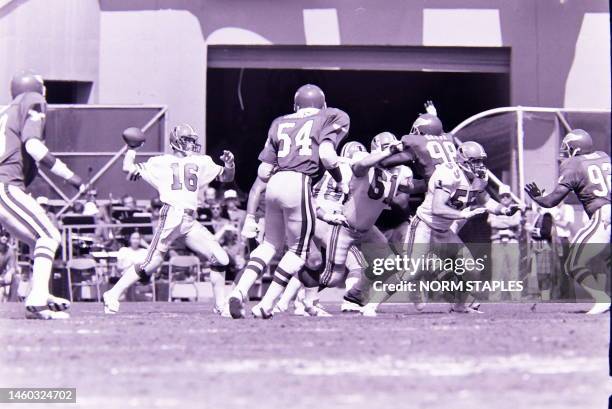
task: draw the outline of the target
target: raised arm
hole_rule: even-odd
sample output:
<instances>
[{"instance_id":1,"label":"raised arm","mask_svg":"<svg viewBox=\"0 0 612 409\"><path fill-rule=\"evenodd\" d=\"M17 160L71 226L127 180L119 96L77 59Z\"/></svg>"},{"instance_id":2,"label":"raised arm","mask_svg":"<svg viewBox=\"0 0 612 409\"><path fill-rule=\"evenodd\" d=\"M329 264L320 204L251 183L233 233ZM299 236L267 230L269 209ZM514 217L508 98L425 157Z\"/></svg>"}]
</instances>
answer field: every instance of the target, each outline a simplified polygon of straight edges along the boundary
<instances>
[{"instance_id":1,"label":"raised arm","mask_svg":"<svg viewBox=\"0 0 612 409\"><path fill-rule=\"evenodd\" d=\"M391 144L384 150L371 153L362 159L358 161L351 165L352 170L355 177L362 177L366 175L371 167L375 166L384 159L389 157L389 156L402 150L403 146L401 142L397 140L397 142Z\"/></svg>"},{"instance_id":2,"label":"raised arm","mask_svg":"<svg viewBox=\"0 0 612 409\"><path fill-rule=\"evenodd\" d=\"M570 190L567 186L561 184L557 184L553 192L548 195L544 196L544 189L540 190L536 184L532 182L525 186L525 191L529 196L532 200L542 207L547 208L551 208L556 206L569 194Z\"/></svg>"},{"instance_id":3,"label":"raised arm","mask_svg":"<svg viewBox=\"0 0 612 409\"><path fill-rule=\"evenodd\" d=\"M220 158L224 163L224 167L218 178L222 182L230 182L234 180L235 174L235 170L234 155L229 150L224 150Z\"/></svg>"}]
</instances>

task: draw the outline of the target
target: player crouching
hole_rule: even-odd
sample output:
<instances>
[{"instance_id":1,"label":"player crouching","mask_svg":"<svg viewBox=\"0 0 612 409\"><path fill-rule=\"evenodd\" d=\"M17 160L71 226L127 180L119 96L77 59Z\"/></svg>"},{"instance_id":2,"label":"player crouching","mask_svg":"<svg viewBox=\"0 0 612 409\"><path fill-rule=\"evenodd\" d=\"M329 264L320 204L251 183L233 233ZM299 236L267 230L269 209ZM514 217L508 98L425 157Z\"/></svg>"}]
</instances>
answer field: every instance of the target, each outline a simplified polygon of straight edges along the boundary
<instances>
[{"instance_id":1,"label":"player crouching","mask_svg":"<svg viewBox=\"0 0 612 409\"><path fill-rule=\"evenodd\" d=\"M175 126L170 135L170 143L173 153L153 157L144 163L134 163L136 152L132 149L128 150L124 158L123 169L131 180L142 178L159 192L160 199L164 204L160 213L160 220L144 262L138 266L128 268L116 285L103 295L105 313L113 314L119 311L119 298L128 287L140 280L147 282L151 274L159 268L170 245L179 237L183 237L188 248L198 254L202 255L211 261L211 274L221 274L229 262L229 257L210 232L197 221L196 215L198 192L216 178L223 182L233 181L235 171L233 154L226 150L220 158L224 163L224 167L215 164L209 156L199 154L201 146L197 143L198 137L192 127L186 124ZM123 133L127 143L133 148L142 145L144 138L137 133L128 137Z\"/></svg>"}]
</instances>

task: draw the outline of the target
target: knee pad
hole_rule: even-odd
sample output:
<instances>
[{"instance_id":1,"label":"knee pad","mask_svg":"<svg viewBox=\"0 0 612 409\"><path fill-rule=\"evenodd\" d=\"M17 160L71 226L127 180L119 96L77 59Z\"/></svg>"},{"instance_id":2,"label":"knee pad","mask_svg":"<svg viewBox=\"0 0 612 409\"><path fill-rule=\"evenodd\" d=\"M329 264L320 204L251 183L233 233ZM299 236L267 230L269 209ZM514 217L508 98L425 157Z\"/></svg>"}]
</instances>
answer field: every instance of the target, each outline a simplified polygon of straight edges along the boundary
<instances>
[{"instance_id":1,"label":"knee pad","mask_svg":"<svg viewBox=\"0 0 612 409\"><path fill-rule=\"evenodd\" d=\"M218 250L213 253L213 257L210 259L212 267L219 267L223 270L229 263L229 256L227 253L224 249L220 247Z\"/></svg>"},{"instance_id":2,"label":"knee pad","mask_svg":"<svg viewBox=\"0 0 612 409\"><path fill-rule=\"evenodd\" d=\"M55 254L59 246L59 240L55 240L49 237L41 237L36 240L34 252L34 257L40 256L50 258L52 261L55 257Z\"/></svg>"},{"instance_id":3,"label":"knee pad","mask_svg":"<svg viewBox=\"0 0 612 409\"><path fill-rule=\"evenodd\" d=\"M277 266L291 275L294 275L298 273L300 269L304 266L305 260L300 257L292 252L288 251L282 258Z\"/></svg>"},{"instance_id":4,"label":"knee pad","mask_svg":"<svg viewBox=\"0 0 612 409\"><path fill-rule=\"evenodd\" d=\"M259 259L265 265L269 264L272 259L276 253L276 248L270 243L265 241L252 251L250 255L250 259Z\"/></svg>"}]
</instances>

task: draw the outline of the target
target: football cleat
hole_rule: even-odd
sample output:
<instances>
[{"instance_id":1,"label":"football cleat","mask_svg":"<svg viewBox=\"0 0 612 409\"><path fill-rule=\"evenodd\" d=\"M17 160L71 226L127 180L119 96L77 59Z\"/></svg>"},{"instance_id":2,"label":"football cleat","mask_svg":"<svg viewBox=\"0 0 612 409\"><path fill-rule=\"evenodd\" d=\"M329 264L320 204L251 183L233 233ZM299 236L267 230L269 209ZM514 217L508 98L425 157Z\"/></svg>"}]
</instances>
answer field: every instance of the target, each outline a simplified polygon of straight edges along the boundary
<instances>
[{"instance_id":1,"label":"football cleat","mask_svg":"<svg viewBox=\"0 0 612 409\"><path fill-rule=\"evenodd\" d=\"M361 312L362 307L358 304L354 302L344 299L341 305L341 312L344 313L357 313Z\"/></svg>"},{"instance_id":2,"label":"football cleat","mask_svg":"<svg viewBox=\"0 0 612 409\"><path fill-rule=\"evenodd\" d=\"M331 316L333 315L326 311L323 307L319 302L316 302L312 305L310 305L304 304L305 310L305 316L320 317L333 317Z\"/></svg>"},{"instance_id":3,"label":"football cleat","mask_svg":"<svg viewBox=\"0 0 612 409\"><path fill-rule=\"evenodd\" d=\"M322 109L326 108L325 96L322 90L318 86L310 84L305 84L299 88L296 92L294 96L294 112L304 108L313 108Z\"/></svg>"},{"instance_id":4,"label":"football cleat","mask_svg":"<svg viewBox=\"0 0 612 409\"><path fill-rule=\"evenodd\" d=\"M604 303L595 303L592 308L588 311L585 313L588 315L596 315L606 313L610 310L611 302L606 302L608 303L602 302Z\"/></svg>"},{"instance_id":5,"label":"football cleat","mask_svg":"<svg viewBox=\"0 0 612 409\"><path fill-rule=\"evenodd\" d=\"M475 314L483 314L483 312L476 308L474 308L463 303L457 303L459 304L455 304L450 307L449 313L456 313Z\"/></svg>"},{"instance_id":6,"label":"football cleat","mask_svg":"<svg viewBox=\"0 0 612 409\"><path fill-rule=\"evenodd\" d=\"M119 312L120 304L119 300L114 297L108 291L103 294L104 313L107 314L115 314Z\"/></svg>"},{"instance_id":7,"label":"football cleat","mask_svg":"<svg viewBox=\"0 0 612 409\"><path fill-rule=\"evenodd\" d=\"M273 316L273 314L265 311L264 308L261 307L260 303L259 303L252 307L251 312L254 318L263 319L271 319Z\"/></svg>"},{"instance_id":8,"label":"football cleat","mask_svg":"<svg viewBox=\"0 0 612 409\"><path fill-rule=\"evenodd\" d=\"M376 317L377 315L377 309L379 305L378 303L368 303L368 304L364 306L361 310L361 315L365 317Z\"/></svg>"},{"instance_id":9,"label":"football cleat","mask_svg":"<svg viewBox=\"0 0 612 409\"><path fill-rule=\"evenodd\" d=\"M70 308L71 304L69 300L59 297L54 296L50 294L48 297L47 301L47 305L50 310L55 311L64 311Z\"/></svg>"},{"instance_id":10,"label":"football cleat","mask_svg":"<svg viewBox=\"0 0 612 409\"><path fill-rule=\"evenodd\" d=\"M240 319L245 318L244 302L241 294L236 295L232 294L229 298L228 303L229 307L229 311L231 318L236 319Z\"/></svg>"},{"instance_id":11,"label":"football cleat","mask_svg":"<svg viewBox=\"0 0 612 409\"><path fill-rule=\"evenodd\" d=\"M51 320L69 319L70 315L63 311L53 311L47 306L26 306L25 315L26 319Z\"/></svg>"}]
</instances>

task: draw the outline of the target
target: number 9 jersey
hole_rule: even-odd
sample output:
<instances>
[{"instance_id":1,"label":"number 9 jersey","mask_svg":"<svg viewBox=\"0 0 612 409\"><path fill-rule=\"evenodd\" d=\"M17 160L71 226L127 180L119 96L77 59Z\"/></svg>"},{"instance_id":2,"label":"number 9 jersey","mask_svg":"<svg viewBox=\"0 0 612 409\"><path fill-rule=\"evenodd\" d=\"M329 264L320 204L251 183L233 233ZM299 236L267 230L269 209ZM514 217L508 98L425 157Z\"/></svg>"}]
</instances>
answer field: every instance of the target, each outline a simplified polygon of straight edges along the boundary
<instances>
[{"instance_id":1,"label":"number 9 jersey","mask_svg":"<svg viewBox=\"0 0 612 409\"><path fill-rule=\"evenodd\" d=\"M574 156L565 160L560 164L559 171L559 184L566 187L571 191L575 192L589 217L591 217L598 209L607 204L611 203L610 189L611 169L610 157L605 153L601 151L597 151L589 154Z\"/></svg>"},{"instance_id":2,"label":"number 9 jersey","mask_svg":"<svg viewBox=\"0 0 612 409\"><path fill-rule=\"evenodd\" d=\"M198 202L198 190L213 181L223 171L223 167L215 163L210 156L196 154L182 157L166 154L167 155L156 156L143 163L136 163L134 169L127 175L132 180L136 180L141 177L158 191L162 202L179 209L187 209L196 210Z\"/></svg>"}]
</instances>

